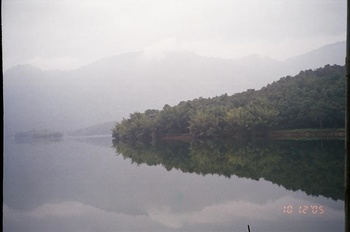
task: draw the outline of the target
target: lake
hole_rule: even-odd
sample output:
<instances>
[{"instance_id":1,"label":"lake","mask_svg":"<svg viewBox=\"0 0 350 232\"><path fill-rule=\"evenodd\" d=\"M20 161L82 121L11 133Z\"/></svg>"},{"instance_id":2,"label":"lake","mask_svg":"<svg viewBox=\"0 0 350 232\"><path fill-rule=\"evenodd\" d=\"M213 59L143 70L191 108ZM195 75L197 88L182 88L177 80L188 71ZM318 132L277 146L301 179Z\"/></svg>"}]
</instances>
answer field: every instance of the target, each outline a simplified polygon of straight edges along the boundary
<instances>
[{"instance_id":1,"label":"lake","mask_svg":"<svg viewBox=\"0 0 350 232\"><path fill-rule=\"evenodd\" d=\"M246 232L249 224L251 232L291 231L344 231L344 140L321 140L293 141L273 140L210 142L173 142L154 144L119 144L114 146L110 137L98 137L96 138L65 138L59 141L17 141L6 138L4 147L3 212L3 231L51 231L100 231L215 231Z\"/></svg>"}]
</instances>

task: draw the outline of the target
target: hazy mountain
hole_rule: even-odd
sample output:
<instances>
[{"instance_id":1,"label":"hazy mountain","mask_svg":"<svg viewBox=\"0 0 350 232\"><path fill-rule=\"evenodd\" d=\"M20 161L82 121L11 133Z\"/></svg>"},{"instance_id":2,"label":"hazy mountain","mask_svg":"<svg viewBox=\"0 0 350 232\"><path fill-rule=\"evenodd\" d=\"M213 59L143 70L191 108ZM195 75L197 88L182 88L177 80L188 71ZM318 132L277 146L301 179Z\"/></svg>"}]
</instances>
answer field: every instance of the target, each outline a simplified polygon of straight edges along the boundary
<instances>
[{"instance_id":1,"label":"hazy mountain","mask_svg":"<svg viewBox=\"0 0 350 232\"><path fill-rule=\"evenodd\" d=\"M298 72L301 70L310 69L314 69L318 68L327 64L334 65L332 64L345 65L346 49L346 44L343 40L343 42L339 42L321 47L321 48L314 50L308 53L287 59L285 62L292 72Z\"/></svg>"},{"instance_id":2,"label":"hazy mountain","mask_svg":"<svg viewBox=\"0 0 350 232\"><path fill-rule=\"evenodd\" d=\"M103 135L107 135L111 136L112 128L114 128L116 122L114 121L110 122L106 122L91 126L73 131L69 133L69 135L74 136L86 136Z\"/></svg>"},{"instance_id":3,"label":"hazy mountain","mask_svg":"<svg viewBox=\"0 0 350 232\"><path fill-rule=\"evenodd\" d=\"M4 73L4 121L6 135L12 135L16 132L34 129L47 129L66 132L75 130L104 122L117 121L136 111L143 111L150 108L160 109L166 104L174 105L181 101L201 97L210 97L226 93L231 94L253 88L257 89L286 75L293 75L304 69L316 68L329 64L344 64L345 50L345 41L321 48L306 54L281 62L265 57L254 55L240 59L227 59L203 57L190 52L167 52L160 58L149 58L143 53L128 53L103 59L77 69L69 71L60 71L56 70L44 71L29 65L22 65L14 67Z\"/></svg>"}]
</instances>

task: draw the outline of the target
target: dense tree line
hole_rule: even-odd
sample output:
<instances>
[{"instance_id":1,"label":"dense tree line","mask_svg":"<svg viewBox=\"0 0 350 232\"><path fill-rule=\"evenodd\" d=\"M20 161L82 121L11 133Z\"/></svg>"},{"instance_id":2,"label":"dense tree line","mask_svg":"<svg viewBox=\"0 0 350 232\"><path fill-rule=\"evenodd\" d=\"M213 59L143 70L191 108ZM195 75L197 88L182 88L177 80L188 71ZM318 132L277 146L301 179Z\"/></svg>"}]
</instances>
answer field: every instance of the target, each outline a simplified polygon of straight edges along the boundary
<instances>
[{"instance_id":1,"label":"dense tree line","mask_svg":"<svg viewBox=\"0 0 350 232\"><path fill-rule=\"evenodd\" d=\"M250 89L244 92L235 94L230 96L226 94L210 98L200 98L181 102L175 106L165 105L162 110L147 110L143 113L135 112L129 117L116 124L113 130L113 136L115 140L137 140L148 141L165 136L186 134L196 138L208 138L239 137L268 134L270 130L284 129L321 128L343 128L345 119L345 71L344 66L332 65L326 65L325 67L314 70L306 70L293 77L289 76L283 78L266 86L259 90Z\"/></svg>"}]
</instances>

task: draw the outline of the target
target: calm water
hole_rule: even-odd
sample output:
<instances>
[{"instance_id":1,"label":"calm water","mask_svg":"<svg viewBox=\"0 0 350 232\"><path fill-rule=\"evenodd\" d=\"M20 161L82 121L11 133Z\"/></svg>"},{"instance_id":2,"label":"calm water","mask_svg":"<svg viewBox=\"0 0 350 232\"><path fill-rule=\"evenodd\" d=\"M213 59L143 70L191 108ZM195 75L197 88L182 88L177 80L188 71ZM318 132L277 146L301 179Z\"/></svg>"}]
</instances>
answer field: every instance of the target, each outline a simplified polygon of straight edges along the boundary
<instances>
[{"instance_id":1,"label":"calm water","mask_svg":"<svg viewBox=\"0 0 350 232\"><path fill-rule=\"evenodd\" d=\"M245 232L249 224L252 232L283 231L344 231L344 219L343 176L344 170L343 141L267 141L227 143L177 143L150 145L138 144L134 145L122 144L114 148L110 138L71 139L67 138L62 141L52 142L16 142L12 140L5 140L4 159L4 179L3 226L4 231L75 231L216 231Z\"/></svg>"}]
</instances>

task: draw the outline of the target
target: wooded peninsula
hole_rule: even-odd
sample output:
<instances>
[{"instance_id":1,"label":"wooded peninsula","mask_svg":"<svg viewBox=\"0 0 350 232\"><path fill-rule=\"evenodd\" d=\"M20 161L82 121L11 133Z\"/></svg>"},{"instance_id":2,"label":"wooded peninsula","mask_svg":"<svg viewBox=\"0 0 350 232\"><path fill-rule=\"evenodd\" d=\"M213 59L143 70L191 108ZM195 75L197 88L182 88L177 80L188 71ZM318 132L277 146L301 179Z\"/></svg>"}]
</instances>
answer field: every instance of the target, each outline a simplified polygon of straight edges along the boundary
<instances>
[{"instance_id":1,"label":"wooded peninsula","mask_svg":"<svg viewBox=\"0 0 350 232\"><path fill-rule=\"evenodd\" d=\"M305 129L344 128L345 120L345 66L333 65L326 65L325 67L313 70L306 70L293 77L287 76L266 86L259 90L249 89L243 92L230 95L225 94L211 98L198 98L193 100L183 101L174 106L165 105L162 110L149 109L142 113L138 112L130 114L130 117L117 123L111 132L115 141L150 141L158 139L182 137L201 139L224 138L236 138L256 136L269 136L271 132L295 129Z\"/></svg>"}]
</instances>

